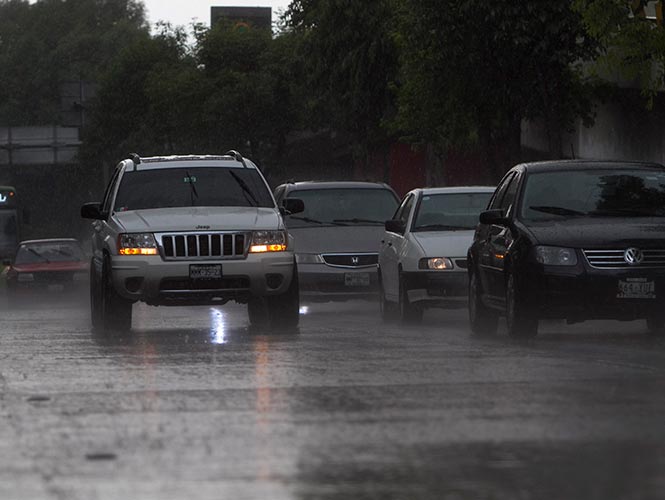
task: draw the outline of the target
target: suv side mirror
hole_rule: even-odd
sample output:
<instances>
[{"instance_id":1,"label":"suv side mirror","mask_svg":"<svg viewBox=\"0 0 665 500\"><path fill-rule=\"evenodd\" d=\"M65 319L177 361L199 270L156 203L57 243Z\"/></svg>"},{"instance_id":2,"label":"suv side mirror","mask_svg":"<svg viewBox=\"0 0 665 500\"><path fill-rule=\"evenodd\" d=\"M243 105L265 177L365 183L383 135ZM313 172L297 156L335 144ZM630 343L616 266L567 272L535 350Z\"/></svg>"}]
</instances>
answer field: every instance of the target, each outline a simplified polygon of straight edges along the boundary
<instances>
[{"instance_id":1,"label":"suv side mirror","mask_svg":"<svg viewBox=\"0 0 665 500\"><path fill-rule=\"evenodd\" d=\"M305 210L305 206L303 200L295 198L287 198L282 201L283 208L287 215L292 214L301 213Z\"/></svg>"},{"instance_id":2,"label":"suv side mirror","mask_svg":"<svg viewBox=\"0 0 665 500\"><path fill-rule=\"evenodd\" d=\"M89 202L91 203L86 203L81 207L81 211L80 213L82 218L93 219L100 220L104 218L101 212L101 203L97 202Z\"/></svg>"},{"instance_id":3,"label":"suv side mirror","mask_svg":"<svg viewBox=\"0 0 665 500\"><path fill-rule=\"evenodd\" d=\"M399 220L394 219L385 221L385 230L389 232L397 233L402 234L405 232L405 225Z\"/></svg>"},{"instance_id":4,"label":"suv side mirror","mask_svg":"<svg viewBox=\"0 0 665 500\"><path fill-rule=\"evenodd\" d=\"M492 209L480 213L479 218L480 223L488 225L494 225L509 226L509 220L503 215L503 210L499 209Z\"/></svg>"}]
</instances>

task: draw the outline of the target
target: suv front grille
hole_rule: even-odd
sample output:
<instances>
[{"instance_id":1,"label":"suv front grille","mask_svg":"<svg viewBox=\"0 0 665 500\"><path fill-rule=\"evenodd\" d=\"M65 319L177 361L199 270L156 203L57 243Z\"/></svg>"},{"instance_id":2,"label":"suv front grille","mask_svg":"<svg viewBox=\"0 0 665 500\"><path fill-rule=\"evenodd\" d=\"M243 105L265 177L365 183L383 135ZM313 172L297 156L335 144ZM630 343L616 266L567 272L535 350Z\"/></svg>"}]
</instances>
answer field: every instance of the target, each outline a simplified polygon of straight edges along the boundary
<instances>
[{"instance_id":1,"label":"suv front grille","mask_svg":"<svg viewBox=\"0 0 665 500\"><path fill-rule=\"evenodd\" d=\"M247 249L250 237L247 233L177 233L173 234L160 234L156 235L165 260L206 259L213 258L217 259L245 257L247 253Z\"/></svg>"},{"instance_id":2,"label":"suv front grille","mask_svg":"<svg viewBox=\"0 0 665 500\"><path fill-rule=\"evenodd\" d=\"M378 264L378 254L323 254L322 257L326 265L352 268L373 266Z\"/></svg>"},{"instance_id":3,"label":"suv front grille","mask_svg":"<svg viewBox=\"0 0 665 500\"><path fill-rule=\"evenodd\" d=\"M642 250L643 258L642 262L638 264L628 264L624 258L625 249L621 250L582 250L591 267L602 269L635 268L665 268L665 250L653 249L648 249Z\"/></svg>"}]
</instances>

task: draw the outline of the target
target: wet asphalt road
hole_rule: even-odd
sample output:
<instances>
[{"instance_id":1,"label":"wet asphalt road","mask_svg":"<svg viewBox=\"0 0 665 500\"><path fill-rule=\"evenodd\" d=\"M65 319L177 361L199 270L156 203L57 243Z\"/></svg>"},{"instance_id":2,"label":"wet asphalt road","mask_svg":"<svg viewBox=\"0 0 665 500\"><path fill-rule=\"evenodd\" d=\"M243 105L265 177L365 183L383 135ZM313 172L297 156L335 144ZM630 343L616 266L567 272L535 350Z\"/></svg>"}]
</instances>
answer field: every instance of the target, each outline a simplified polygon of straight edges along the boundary
<instances>
[{"instance_id":1,"label":"wet asphalt road","mask_svg":"<svg viewBox=\"0 0 665 500\"><path fill-rule=\"evenodd\" d=\"M665 341L648 337L643 324L606 322L569 326L558 323L547 324L538 338L528 343L514 342L503 333L489 340L469 336L465 311L429 311L420 327L381 324L375 303L312 304L302 318L300 332L291 334L249 330L244 307L153 308L135 305L134 332L100 338L90 333L87 311L63 301L47 304L39 300L11 310L0 296L0 499L235 499L494 499L656 499L665 497Z\"/></svg>"}]
</instances>

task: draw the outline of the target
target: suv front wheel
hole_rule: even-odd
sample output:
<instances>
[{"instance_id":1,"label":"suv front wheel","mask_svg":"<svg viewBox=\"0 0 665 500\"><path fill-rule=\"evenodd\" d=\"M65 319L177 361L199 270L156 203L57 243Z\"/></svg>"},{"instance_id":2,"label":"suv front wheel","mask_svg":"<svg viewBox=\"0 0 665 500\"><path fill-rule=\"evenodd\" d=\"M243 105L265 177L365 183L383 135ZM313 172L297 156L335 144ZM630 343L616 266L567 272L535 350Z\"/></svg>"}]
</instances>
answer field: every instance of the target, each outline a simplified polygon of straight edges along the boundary
<instances>
[{"instance_id":1,"label":"suv front wheel","mask_svg":"<svg viewBox=\"0 0 665 500\"><path fill-rule=\"evenodd\" d=\"M261 297L255 297L251 298L248 304L248 313L251 326L264 327L270 327L274 329L292 329L297 327L299 323L300 310L299 295L299 285L297 269L294 264L293 276L287 291L283 294L275 296Z\"/></svg>"},{"instance_id":2,"label":"suv front wheel","mask_svg":"<svg viewBox=\"0 0 665 500\"><path fill-rule=\"evenodd\" d=\"M103 262L101 278L98 281L94 272L94 266L91 266L91 295L90 299L91 307L92 326L96 331L105 332L112 330L128 330L131 328L133 303L119 296L113 287L111 276L111 265L109 257L105 257Z\"/></svg>"}]
</instances>

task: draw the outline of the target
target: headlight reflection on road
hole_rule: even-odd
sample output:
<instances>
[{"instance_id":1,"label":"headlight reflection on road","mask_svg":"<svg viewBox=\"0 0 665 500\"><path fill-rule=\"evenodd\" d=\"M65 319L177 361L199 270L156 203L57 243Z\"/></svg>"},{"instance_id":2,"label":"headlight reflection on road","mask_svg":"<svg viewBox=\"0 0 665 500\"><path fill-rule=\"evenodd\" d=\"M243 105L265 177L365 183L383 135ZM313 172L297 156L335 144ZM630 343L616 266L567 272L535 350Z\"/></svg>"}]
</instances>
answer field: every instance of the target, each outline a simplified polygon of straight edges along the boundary
<instances>
[{"instance_id":1,"label":"headlight reflection on road","mask_svg":"<svg viewBox=\"0 0 665 500\"><path fill-rule=\"evenodd\" d=\"M307 315L309 312L309 307L307 306L301 306L299 310L299 314L302 315Z\"/></svg>"},{"instance_id":2,"label":"headlight reflection on road","mask_svg":"<svg viewBox=\"0 0 665 500\"><path fill-rule=\"evenodd\" d=\"M223 314L221 310L214 308L210 308L211 320L211 342L219 345L227 343L226 332L226 322Z\"/></svg>"}]
</instances>

